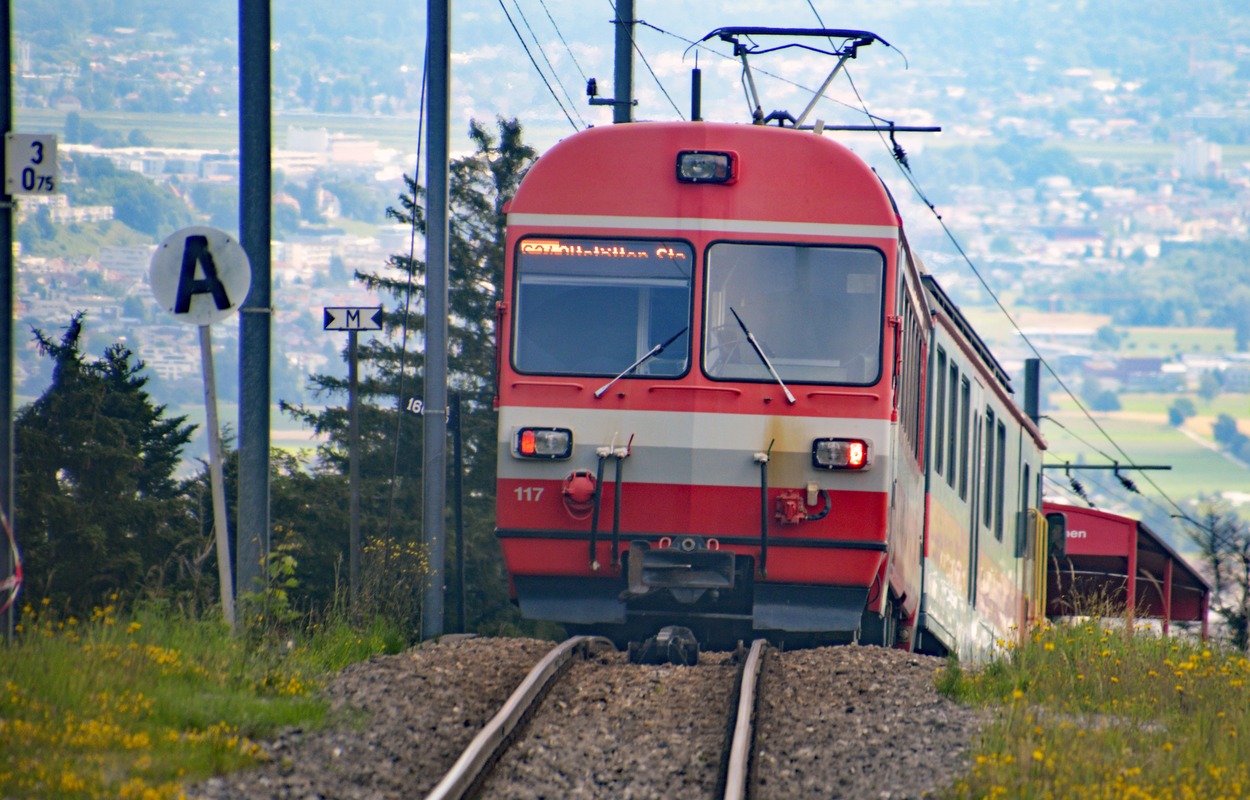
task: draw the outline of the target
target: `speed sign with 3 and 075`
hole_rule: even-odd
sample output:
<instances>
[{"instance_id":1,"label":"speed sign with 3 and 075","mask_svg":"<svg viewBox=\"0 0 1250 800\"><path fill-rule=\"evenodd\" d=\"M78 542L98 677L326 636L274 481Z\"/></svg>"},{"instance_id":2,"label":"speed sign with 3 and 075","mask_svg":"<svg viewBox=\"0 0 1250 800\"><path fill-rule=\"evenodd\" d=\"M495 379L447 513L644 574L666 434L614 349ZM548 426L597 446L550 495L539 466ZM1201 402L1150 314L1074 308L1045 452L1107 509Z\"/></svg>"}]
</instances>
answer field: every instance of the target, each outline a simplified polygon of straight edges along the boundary
<instances>
[{"instance_id":1,"label":"speed sign with 3 and 075","mask_svg":"<svg viewBox=\"0 0 1250 800\"><path fill-rule=\"evenodd\" d=\"M33 134L5 133L5 193L9 195L50 195L58 192L57 138L52 134Z\"/></svg>"}]
</instances>

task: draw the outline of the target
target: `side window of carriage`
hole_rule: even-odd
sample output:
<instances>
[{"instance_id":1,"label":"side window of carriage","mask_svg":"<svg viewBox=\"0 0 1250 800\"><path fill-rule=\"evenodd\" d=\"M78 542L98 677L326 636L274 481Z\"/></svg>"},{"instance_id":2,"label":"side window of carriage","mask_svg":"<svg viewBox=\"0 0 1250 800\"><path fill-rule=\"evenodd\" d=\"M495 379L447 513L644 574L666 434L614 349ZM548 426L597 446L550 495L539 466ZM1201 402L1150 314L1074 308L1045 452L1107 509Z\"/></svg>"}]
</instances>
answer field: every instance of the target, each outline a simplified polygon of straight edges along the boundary
<instances>
[{"instance_id":1,"label":"side window of carriage","mask_svg":"<svg viewBox=\"0 0 1250 800\"><path fill-rule=\"evenodd\" d=\"M936 475L942 475L945 464L945 416L947 384L947 356L944 348L938 346L936 352L936 394L934 399L932 417L934 421L934 430L931 438L932 446L933 470Z\"/></svg>"}]
</instances>

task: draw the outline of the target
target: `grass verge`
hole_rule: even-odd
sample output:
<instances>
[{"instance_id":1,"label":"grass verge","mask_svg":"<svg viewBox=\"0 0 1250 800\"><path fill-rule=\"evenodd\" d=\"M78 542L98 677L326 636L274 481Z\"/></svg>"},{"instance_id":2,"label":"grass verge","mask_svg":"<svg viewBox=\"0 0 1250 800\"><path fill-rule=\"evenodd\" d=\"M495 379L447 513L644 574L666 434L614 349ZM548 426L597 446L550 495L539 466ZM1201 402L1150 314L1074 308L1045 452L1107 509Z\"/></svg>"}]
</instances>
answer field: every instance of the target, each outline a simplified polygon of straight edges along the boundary
<instances>
[{"instance_id":1,"label":"grass verge","mask_svg":"<svg viewBox=\"0 0 1250 800\"><path fill-rule=\"evenodd\" d=\"M63 618L26 606L15 641L0 648L4 685L0 698L0 798L137 798L157 800L182 797L182 783L252 765L265 757L255 742L290 724L313 729L326 723L327 705L314 692L335 670L376 653L398 651L404 643L391 626L378 622L362 630L337 621L294 637L233 635L220 621L185 621L158 607L147 607L121 617L114 606L96 609L89 619Z\"/></svg>"},{"instance_id":2,"label":"grass verge","mask_svg":"<svg viewBox=\"0 0 1250 800\"><path fill-rule=\"evenodd\" d=\"M947 794L953 798L1236 798L1250 795L1250 662L1244 653L1134 630L1131 625L1093 621L1044 628L1034 633L1028 642L976 672L965 671L953 660L938 675L939 688L951 697L988 708L993 719L974 751L971 769Z\"/></svg>"}]
</instances>

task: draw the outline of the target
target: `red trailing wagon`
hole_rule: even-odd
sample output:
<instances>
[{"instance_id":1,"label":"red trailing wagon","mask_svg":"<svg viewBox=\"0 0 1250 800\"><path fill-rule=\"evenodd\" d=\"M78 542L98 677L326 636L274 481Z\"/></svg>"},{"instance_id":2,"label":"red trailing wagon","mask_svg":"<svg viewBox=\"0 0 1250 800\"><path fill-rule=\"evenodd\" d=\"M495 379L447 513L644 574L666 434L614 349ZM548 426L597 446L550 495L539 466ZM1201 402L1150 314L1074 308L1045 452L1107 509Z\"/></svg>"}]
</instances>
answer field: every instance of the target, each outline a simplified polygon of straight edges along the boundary
<instances>
[{"instance_id":1,"label":"red trailing wagon","mask_svg":"<svg viewBox=\"0 0 1250 800\"><path fill-rule=\"evenodd\" d=\"M500 325L497 534L522 614L634 641L676 624L712 645L763 635L788 642L862 640L971 654L1011 635L1036 613L1038 546L1027 511L1038 503L1042 438L1013 402L1006 374L909 248L900 215L880 178L851 150L826 135L784 124L638 123L588 129L553 146L529 171L508 207L507 261ZM821 30L805 34L865 41L872 33Z\"/></svg>"}]
</instances>

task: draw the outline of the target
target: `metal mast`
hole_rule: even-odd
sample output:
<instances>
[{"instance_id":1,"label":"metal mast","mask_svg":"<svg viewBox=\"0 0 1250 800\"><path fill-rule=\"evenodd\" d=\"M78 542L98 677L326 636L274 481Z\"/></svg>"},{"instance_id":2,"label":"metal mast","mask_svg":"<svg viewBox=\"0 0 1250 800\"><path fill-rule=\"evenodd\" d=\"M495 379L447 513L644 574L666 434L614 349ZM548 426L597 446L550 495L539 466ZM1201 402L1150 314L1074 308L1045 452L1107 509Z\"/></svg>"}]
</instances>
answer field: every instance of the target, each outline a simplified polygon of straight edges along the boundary
<instances>
[{"instance_id":1,"label":"metal mast","mask_svg":"<svg viewBox=\"0 0 1250 800\"><path fill-rule=\"evenodd\" d=\"M240 239L252 267L252 287L240 311L238 518L236 537L237 592L259 591L258 581L263 576L262 565L269 552L270 528L269 449L270 435L271 268L270 261L271 220L270 1L239 0L240 95Z\"/></svg>"},{"instance_id":2,"label":"metal mast","mask_svg":"<svg viewBox=\"0 0 1250 800\"><path fill-rule=\"evenodd\" d=\"M0 314L4 315L0 322L0 506L16 534L15 492L13 367L14 363L14 324L13 319L14 297L13 220L12 198L0 190ZM0 136L12 130L11 0L1 0L3 15L0 48L0 57L3 61L5 76L0 85ZM0 577L11 575L15 569L7 541L0 541L0 549L4 553ZM3 623L5 638L12 636L15 610L11 607L6 614Z\"/></svg>"},{"instance_id":3,"label":"metal mast","mask_svg":"<svg viewBox=\"0 0 1250 800\"><path fill-rule=\"evenodd\" d=\"M449 177L448 158L450 87L450 27L449 0L428 0L427 30L429 53L429 126L427 132L427 187L425 408L423 416L423 529L429 564L429 574L422 609L422 633L424 638L439 637L443 632L444 602L447 400L448 284L448 211Z\"/></svg>"}]
</instances>

